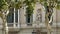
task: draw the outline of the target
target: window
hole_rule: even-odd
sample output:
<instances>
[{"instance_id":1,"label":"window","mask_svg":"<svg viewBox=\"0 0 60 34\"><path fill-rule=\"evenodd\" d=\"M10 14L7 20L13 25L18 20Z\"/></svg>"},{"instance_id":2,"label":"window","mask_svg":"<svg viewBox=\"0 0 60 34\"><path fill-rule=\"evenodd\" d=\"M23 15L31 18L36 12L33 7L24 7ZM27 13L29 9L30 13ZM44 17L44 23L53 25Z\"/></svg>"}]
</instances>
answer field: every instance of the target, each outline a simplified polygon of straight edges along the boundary
<instances>
[{"instance_id":1,"label":"window","mask_svg":"<svg viewBox=\"0 0 60 34\"><path fill-rule=\"evenodd\" d=\"M30 17L28 13L27 18L27 23L30 23Z\"/></svg>"},{"instance_id":2,"label":"window","mask_svg":"<svg viewBox=\"0 0 60 34\"><path fill-rule=\"evenodd\" d=\"M9 23L13 23L14 21L14 9L13 8L8 11L10 11L7 17L7 22Z\"/></svg>"},{"instance_id":3,"label":"window","mask_svg":"<svg viewBox=\"0 0 60 34\"><path fill-rule=\"evenodd\" d=\"M18 23L18 10L15 10L15 22Z\"/></svg>"},{"instance_id":4,"label":"window","mask_svg":"<svg viewBox=\"0 0 60 34\"><path fill-rule=\"evenodd\" d=\"M33 19L33 15L29 16L29 14L27 14L26 19L27 25L32 25Z\"/></svg>"},{"instance_id":5,"label":"window","mask_svg":"<svg viewBox=\"0 0 60 34\"><path fill-rule=\"evenodd\" d=\"M10 8L8 16L7 15L7 20L8 26L15 26L13 25L17 26L18 24L18 18L19 20L18 16L19 14L17 13L19 13L17 9L16 8L14 12L14 8Z\"/></svg>"}]
</instances>

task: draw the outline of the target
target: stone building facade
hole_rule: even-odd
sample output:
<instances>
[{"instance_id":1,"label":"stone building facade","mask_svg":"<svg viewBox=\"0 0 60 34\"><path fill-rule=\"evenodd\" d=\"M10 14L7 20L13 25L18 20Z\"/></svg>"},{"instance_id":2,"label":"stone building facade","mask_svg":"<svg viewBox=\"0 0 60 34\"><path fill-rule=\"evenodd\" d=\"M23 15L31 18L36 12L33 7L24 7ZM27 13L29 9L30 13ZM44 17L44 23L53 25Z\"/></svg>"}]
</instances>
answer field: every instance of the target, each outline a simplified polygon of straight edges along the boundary
<instances>
[{"instance_id":1,"label":"stone building facade","mask_svg":"<svg viewBox=\"0 0 60 34\"><path fill-rule=\"evenodd\" d=\"M11 15L7 17L7 21L10 22L6 24L8 24L8 30L9 32L7 33L12 34L38 34L40 32L40 34L47 34L47 29L45 23L45 10L44 6L37 2L34 9L33 14L30 18L30 21L28 24L27 18L28 18L29 21L29 18L27 17L26 16L26 7L25 6L20 9L19 11L17 10L16 9L15 12L11 12L13 13ZM59 17L60 13L60 10L58 10L54 8L53 11L54 11L53 14L53 24L50 26L52 26L52 30L51 34L60 34L60 15ZM0 19L0 34L4 34L4 31L2 30L3 26L2 24L3 22L1 18ZM15 9L11 9L10 11L14 11L14 10ZM36 33L37 31L38 33ZM16 11L17 11L18 12L16 12Z\"/></svg>"}]
</instances>

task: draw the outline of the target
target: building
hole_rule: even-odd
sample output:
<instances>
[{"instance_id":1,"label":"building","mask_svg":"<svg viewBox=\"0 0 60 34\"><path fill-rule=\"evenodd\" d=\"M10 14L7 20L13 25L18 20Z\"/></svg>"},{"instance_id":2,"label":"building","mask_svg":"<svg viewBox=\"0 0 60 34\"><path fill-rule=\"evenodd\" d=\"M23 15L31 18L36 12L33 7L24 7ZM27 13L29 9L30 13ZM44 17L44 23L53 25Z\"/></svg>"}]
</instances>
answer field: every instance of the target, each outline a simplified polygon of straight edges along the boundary
<instances>
[{"instance_id":1,"label":"building","mask_svg":"<svg viewBox=\"0 0 60 34\"><path fill-rule=\"evenodd\" d=\"M35 6L35 8L33 12L34 12L32 16L30 18L26 16L26 7L25 6L23 7L19 10L12 8L8 11L10 11L10 14L8 14L7 19L8 24L7 22L8 26L8 30L9 32L7 33L11 34L47 34L47 29L45 23L45 11L44 6L37 2ZM54 8L53 11L54 11L53 14L53 21L51 27L52 25L52 30L51 34L60 34L60 18L59 13L60 15L60 10L58 10ZM2 24L3 22L1 18L0 19L0 34L4 34L4 31L2 30L3 26ZM11 12L12 12L12 13L11 14ZM38 33L36 33L36 32L37 32Z\"/></svg>"}]
</instances>

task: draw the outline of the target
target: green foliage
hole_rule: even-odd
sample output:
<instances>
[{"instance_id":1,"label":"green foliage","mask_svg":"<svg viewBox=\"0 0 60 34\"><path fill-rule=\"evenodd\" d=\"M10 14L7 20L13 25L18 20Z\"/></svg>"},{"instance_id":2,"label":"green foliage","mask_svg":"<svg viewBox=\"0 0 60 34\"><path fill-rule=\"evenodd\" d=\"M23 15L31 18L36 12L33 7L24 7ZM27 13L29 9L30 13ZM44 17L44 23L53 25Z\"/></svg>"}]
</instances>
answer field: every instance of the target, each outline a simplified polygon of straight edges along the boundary
<instances>
[{"instance_id":1,"label":"green foliage","mask_svg":"<svg viewBox=\"0 0 60 34\"><path fill-rule=\"evenodd\" d=\"M34 8L36 1L37 0L26 0L24 1L27 7L26 9L26 13L30 15L30 17L33 13Z\"/></svg>"},{"instance_id":2,"label":"green foliage","mask_svg":"<svg viewBox=\"0 0 60 34\"><path fill-rule=\"evenodd\" d=\"M60 5L58 4L56 8L56 9L60 9Z\"/></svg>"},{"instance_id":3,"label":"green foliage","mask_svg":"<svg viewBox=\"0 0 60 34\"><path fill-rule=\"evenodd\" d=\"M46 2L49 2L49 4L53 4L53 6L54 8L54 3L57 4L58 8L60 5L59 6L60 2L60 1L56 0L48 0L50 1L44 0L39 0L40 4L41 3L46 7L48 3ZM48 6L51 7L52 7L52 6Z\"/></svg>"},{"instance_id":4,"label":"green foliage","mask_svg":"<svg viewBox=\"0 0 60 34\"><path fill-rule=\"evenodd\" d=\"M22 7L22 5L20 1L19 0L17 3L16 1L15 8L18 9Z\"/></svg>"},{"instance_id":5,"label":"green foliage","mask_svg":"<svg viewBox=\"0 0 60 34\"><path fill-rule=\"evenodd\" d=\"M15 6L14 2L10 2L9 8L14 7Z\"/></svg>"},{"instance_id":6,"label":"green foliage","mask_svg":"<svg viewBox=\"0 0 60 34\"><path fill-rule=\"evenodd\" d=\"M48 5L47 0L39 0L40 4L44 5L45 9Z\"/></svg>"},{"instance_id":7,"label":"green foliage","mask_svg":"<svg viewBox=\"0 0 60 34\"><path fill-rule=\"evenodd\" d=\"M39 0L40 4L42 2L48 1L46 0Z\"/></svg>"},{"instance_id":8,"label":"green foliage","mask_svg":"<svg viewBox=\"0 0 60 34\"><path fill-rule=\"evenodd\" d=\"M60 1L57 1L57 7L55 8L60 9Z\"/></svg>"},{"instance_id":9,"label":"green foliage","mask_svg":"<svg viewBox=\"0 0 60 34\"><path fill-rule=\"evenodd\" d=\"M15 7L13 8L18 9L22 7L21 1L16 1L18 0L14 1L11 1L10 6L11 7Z\"/></svg>"},{"instance_id":10,"label":"green foliage","mask_svg":"<svg viewBox=\"0 0 60 34\"><path fill-rule=\"evenodd\" d=\"M33 9L35 9L30 5L25 9L27 10L26 13L30 15L34 14L33 13Z\"/></svg>"},{"instance_id":11,"label":"green foliage","mask_svg":"<svg viewBox=\"0 0 60 34\"><path fill-rule=\"evenodd\" d=\"M0 0L0 11L3 10L7 10L8 8L8 3L4 0Z\"/></svg>"},{"instance_id":12,"label":"green foliage","mask_svg":"<svg viewBox=\"0 0 60 34\"><path fill-rule=\"evenodd\" d=\"M1 13L0 12L0 17L3 18L3 14Z\"/></svg>"}]
</instances>

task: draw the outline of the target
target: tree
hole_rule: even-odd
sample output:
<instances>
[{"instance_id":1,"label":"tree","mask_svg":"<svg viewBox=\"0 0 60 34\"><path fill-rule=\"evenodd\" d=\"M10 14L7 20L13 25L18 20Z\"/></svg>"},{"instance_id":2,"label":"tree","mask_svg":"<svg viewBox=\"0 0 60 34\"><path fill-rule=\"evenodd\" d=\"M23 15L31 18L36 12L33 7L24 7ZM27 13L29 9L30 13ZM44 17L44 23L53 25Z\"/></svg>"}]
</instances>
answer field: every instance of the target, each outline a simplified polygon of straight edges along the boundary
<instances>
[{"instance_id":1,"label":"tree","mask_svg":"<svg viewBox=\"0 0 60 34\"><path fill-rule=\"evenodd\" d=\"M3 20L3 28L5 32L5 34L8 34L8 29L7 22L6 18L7 20L7 16L9 13L9 11L7 11L11 8L13 8L15 9L13 10L18 9L18 12L21 7L22 7L21 2L20 0L18 1L14 1L10 0L12 1L4 0L0 0L0 16Z\"/></svg>"},{"instance_id":2,"label":"tree","mask_svg":"<svg viewBox=\"0 0 60 34\"><path fill-rule=\"evenodd\" d=\"M60 9L60 1L56 0L40 0L39 2L43 5L44 5L46 11L45 18L45 23L49 33L47 34L50 34L52 28L50 24L48 23L52 23L53 12L53 8L55 8Z\"/></svg>"},{"instance_id":3,"label":"tree","mask_svg":"<svg viewBox=\"0 0 60 34\"><path fill-rule=\"evenodd\" d=\"M6 17L9 12L8 10L7 12L8 8L8 3L4 0L0 0L0 17L2 18L3 22L3 28L5 32L5 34L9 34L7 33L7 29L5 28L7 28L7 24Z\"/></svg>"}]
</instances>

